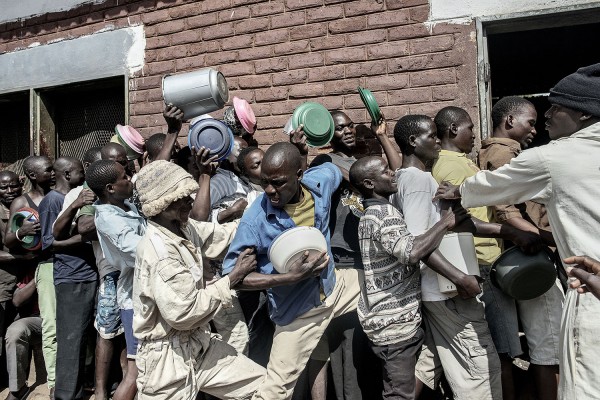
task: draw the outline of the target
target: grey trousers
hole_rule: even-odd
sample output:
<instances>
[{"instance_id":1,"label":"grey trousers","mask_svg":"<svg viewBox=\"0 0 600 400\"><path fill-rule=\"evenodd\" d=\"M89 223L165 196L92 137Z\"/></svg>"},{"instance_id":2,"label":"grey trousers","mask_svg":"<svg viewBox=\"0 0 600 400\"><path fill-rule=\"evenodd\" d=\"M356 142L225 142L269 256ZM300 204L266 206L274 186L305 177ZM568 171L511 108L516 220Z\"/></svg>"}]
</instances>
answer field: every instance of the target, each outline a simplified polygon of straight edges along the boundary
<instances>
[{"instance_id":1,"label":"grey trousers","mask_svg":"<svg viewBox=\"0 0 600 400\"><path fill-rule=\"evenodd\" d=\"M14 392L19 391L26 383L27 378L29 374L30 360L30 349L34 346L40 346L42 341L42 317L30 317L22 318L12 323L7 330L5 338L6 345L7 368L9 376L9 391Z\"/></svg>"}]
</instances>

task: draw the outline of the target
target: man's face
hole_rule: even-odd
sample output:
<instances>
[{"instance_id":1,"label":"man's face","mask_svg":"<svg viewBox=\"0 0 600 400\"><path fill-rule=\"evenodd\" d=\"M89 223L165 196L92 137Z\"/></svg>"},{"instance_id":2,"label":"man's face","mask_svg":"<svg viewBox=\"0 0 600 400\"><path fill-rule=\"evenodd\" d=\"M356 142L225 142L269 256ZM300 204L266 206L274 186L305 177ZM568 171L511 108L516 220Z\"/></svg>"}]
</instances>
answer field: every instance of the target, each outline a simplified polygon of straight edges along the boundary
<instances>
[{"instance_id":1,"label":"man's face","mask_svg":"<svg viewBox=\"0 0 600 400\"><path fill-rule=\"evenodd\" d=\"M423 132L414 138L415 154L422 160L426 162L437 160L441 149L441 143L437 135L436 125L432 121L420 124Z\"/></svg>"},{"instance_id":2,"label":"man's face","mask_svg":"<svg viewBox=\"0 0 600 400\"><path fill-rule=\"evenodd\" d=\"M333 118L334 122L335 130L334 136L332 140L332 144L337 148L341 148L343 150L353 150L356 145L356 132L354 124L352 120L346 115L342 113L336 113Z\"/></svg>"},{"instance_id":3,"label":"man's face","mask_svg":"<svg viewBox=\"0 0 600 400\"><path fill-rule=\"evenodd\" d=\"M4 175L0 175L0 202L9 208L11 204L14 199L22 194L22 187L17 176L2 174Z\"/></svg>"},{"instance_id":4,"label":"man's face","mask_svg":"<svg viewBox=\"0 0 600 400\"><path fill-rule=\"evenodd\" d=\"M181 224L186 224L189 219L189 215L192 209L193 203L193 199L189 195L170 204L161 214L167 214L164 216L171 220L175 220Z\"/></svg>"},{"instance_id":5,"label":"man's face","mask_svg":"<svg viewBox=\"0 0 600 400\"><path fill-rule=\"evenodd\" d=\"M378 195L387 197L397 192L397 184L395 172L391 170L385 160L381 159L376 161L372 168L373 168L374 173L371 180L373 184L373 191Z\"/></svg>"},{"instance_id":6,"label":"man's face","mask_svg":"<svg viewBox=\"0 0 600 400\"><path fill-rule=\"evenodd\" d=\"M270 200L273 207L282 208L299 192L300 179L302 176L302 170L296 170L290 166L290 163L284 160L280 165L273 165L276 163L263 163L261 169L261 187L265 190L265 194Z\"/></svg>"},{"instance_id":7,"label":"man's face","mask_svg":"<svg viewBox=\"0 0 600 400\"><path fill-rule=\"evenodd\" d=\"M474 146L475 142L475 135L473 131L474 125L471 119L468 115L464 115L455 125L456 127L454 143L462 152L467 153L471 152Z\"/></svg>"},{"instance_id":8,"label":"man's face","mask_svg":"<svg viewBox=\"0 0 600 400\"><path fill-rule=\"evenodd\" d=\"M119 199L126 199L130 198L133 194L133 185L130 178L127 174L124 168L120 164L117 166L118 172L118 179L112 185L113 191L113 196Z\"/></svg>"},{"instance_id":9,"label":"man's face","mask_svg":"<svg viewBox=\"0 0 600 400\"><path fill-rule=\"evenodd\" d=\"M44 187L48 187L52 186L56 183L55 174L52 163L49 159L44 159L37 162L33 170L35 177L36 181L40 186Z\"/></svg>"},{"instance_id":10,"label":"man's face","mask_svg":"<svg viewBox=\"0 0 600 400\"><path fill-rule=\"evenodd\" d=\"M544 115L546 119L545 127L549 133L550 139L557 139L563 137L567 137L581 129L581 122L580 118L584 115L582 112L559 105L553 103Z\"/></svg>"},{"instance_id":11,"label":"man's face","mask_svg":"<svg viewBox=\"0 0 600 400\"><path fill-rule=\"evenodd\" d=\"M131 176L133 175L130 170L129 167L129 161L128 161L126 152L123 148L123 150L111 149L108 155L107 159L113 161L114 161L121 165L125 170L128 175Z\"/></svg>"},{"instance_id":12,"label":"man's face","mask_svg":"<svg viewBox=\"0 0 600 400\"><path fill-rule=\"evenodd\" d=\"M256 184L260 184L261 180L261 166L264 153L262 150L258 149L246 155L244 160L246 175L251 182Z\"/></svg>"},{"instance_id":13,"label":"man's face","mask_svg":"<svg viewBox=\"0 0 600 400\"><path fill-rule=\"evenodd\" d=\"M535 128L535 124L537 119L537 113L535 109L532 105L525 105L513 115L513 124L512 128L509 132L510 138L519 142L522 148L524 149L528 148L537 133Z\"/></svg>"},{"instance_id":14,"label":"man's face","mask_svg":"<svg viewBox=\"0 0 600 400\"><path fill-rule=\"evenodd\" d=\"M82 185L85 180L85 172L82 164L78 163L74 163L71 167L69 171L69 177L70 187L74 187Z\"/></svg>"}]
</instances>

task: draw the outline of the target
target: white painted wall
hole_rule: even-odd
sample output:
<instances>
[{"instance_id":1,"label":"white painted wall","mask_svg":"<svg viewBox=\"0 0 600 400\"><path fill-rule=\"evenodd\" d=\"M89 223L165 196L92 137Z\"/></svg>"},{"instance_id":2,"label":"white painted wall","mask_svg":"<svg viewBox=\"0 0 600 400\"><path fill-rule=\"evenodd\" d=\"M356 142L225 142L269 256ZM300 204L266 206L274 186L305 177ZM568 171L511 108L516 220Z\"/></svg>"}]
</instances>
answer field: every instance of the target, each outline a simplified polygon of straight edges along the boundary
<instances>
[{"instance_id":1,"label":"white painted wall","mask_svg":"<svg viewBox=\"0 0 600 400\"><path fill-rule=\"evenodd\" d=\"M25 19L29 17L53 12L66 11L86 3L101 3L106 0L0 0L0 22L14 21L20 19Z\"/></svg>"},{"instance_id":2,"label":"white painted wall","mask_svg":"<svg viewBox=\"0 0 600 400\"><path fill-rule=\"evenodd\" d=\"M477 17L540 11L561 8L593 6L600 6L600 1L596 0L429 0L430 4L430 21L469 19Z\"/></svg>"}]
</instances>

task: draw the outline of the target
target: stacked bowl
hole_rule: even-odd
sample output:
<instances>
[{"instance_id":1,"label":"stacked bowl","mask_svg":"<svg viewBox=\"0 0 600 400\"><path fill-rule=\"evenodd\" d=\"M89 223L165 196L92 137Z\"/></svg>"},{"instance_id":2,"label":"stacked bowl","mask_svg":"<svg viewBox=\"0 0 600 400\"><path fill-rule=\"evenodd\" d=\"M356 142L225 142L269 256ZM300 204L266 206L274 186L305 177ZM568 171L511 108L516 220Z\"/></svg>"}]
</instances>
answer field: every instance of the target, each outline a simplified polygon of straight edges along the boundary
<instances>
[{"instance_id":1,"label":"stacked bowl","mask_svg":"<svg viewBox=\"0 0 600 400\"><path fill-rule=\"evenodd\" d=\"M194 147L197 151L202 147L209 149L211 156L218 155L217 162L225 159L232 151L234 143L234 139L232 131L223 122L210 118L202 119L191 125L188 135L188 145L190 148Z\"/></svg>"},{"instance_id":2,"label":"stacked bowl","mask_svg":"<svg viewBox=\"0 0 600 400\"><path fill-rule=\"evenodd\" d=\"M358 87L358 91L361 99L365 106L372 120L376 124L378 124L381 118L381 112L378 104L375 98L371 92L367 89L361 88L363 87Z\"/></svg>"},{"instance_id":3,"label":"stacked bowl","mask_svg":"<svg viewBox=\"0 0 600 400\"><path fill-rule=\"evenodd\" d=\"M312 147L319 147L326 146L331 140L335 132L335 127L333 119L329 111L321 104L313 102L304 102L295 109L291 119L291 129L294 130L298 128L298 126L303 125L303 129L306 137L307 144Z\"/></svg>"},{"instance_id":4,"label":"stacked bowl","mask_svg":"<svg viewBox=\"0 0 600 400\"><path fill-rule=\"evenodd\" d=\"M31 208L25 207L16 211L11 218L9 222L10 226L11 232L17 232L18 229L22 227L22 226L25 221L34 222L39 222L39 216L37 211ZM19 238L21 240L21 244L24 249L31 251L36 251L42 248L42 243L41 236L38 234L35 235L30 235Z\"/></svg>"},{"instance_id":5,"label":"stacked bowl","mask_svg":"<svg viewBox=\"0 0 600 400\"><path fill-rule=\"evenodd\" d=\"M140 133L132 127L128 125L122 125L118 124L115 128L116 135L111 138L111 142L117 143L121 145L126 149L127 153L127 157L129 161L135 160L141 156L144 152L144 140Z\"/></svg>"}]
</instances>

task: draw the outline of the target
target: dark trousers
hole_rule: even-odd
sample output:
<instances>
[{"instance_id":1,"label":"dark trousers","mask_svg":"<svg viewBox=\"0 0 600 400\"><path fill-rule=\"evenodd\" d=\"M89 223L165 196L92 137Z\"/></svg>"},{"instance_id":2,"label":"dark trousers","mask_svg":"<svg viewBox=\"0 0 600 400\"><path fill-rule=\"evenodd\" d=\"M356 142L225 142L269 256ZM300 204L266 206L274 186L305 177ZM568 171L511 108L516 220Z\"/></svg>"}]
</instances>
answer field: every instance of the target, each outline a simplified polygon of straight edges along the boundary
<instances>
[{"instance_id":1,"label":"dark trousers","mask_svg":"<svg viewBox=\"0 0 600 400\"><path fill-rule=\"evenodd\" d=\"M372 350L382 361L383 383L383 391L382 395L383 399L394 399L411 400L415 399L415 370L417 359L419 355L424 338L424 332L420 327L411 339L395 344L382 346L372 345Z\"/></svg>"},{"instance_id":2,"label":"dark trousers","mask_svg":"<svg viewBox=\"0 0 600 400\"><path fill-rule=\"evenodd\" d=\"M93 321L94 311L94 304L98 282L88 282L84 283L64 283L56 285L56 332L57 346L55 399L60 400L83 399L83 391L87 338L87 331Z\"/></svg>"}]
</instances>

